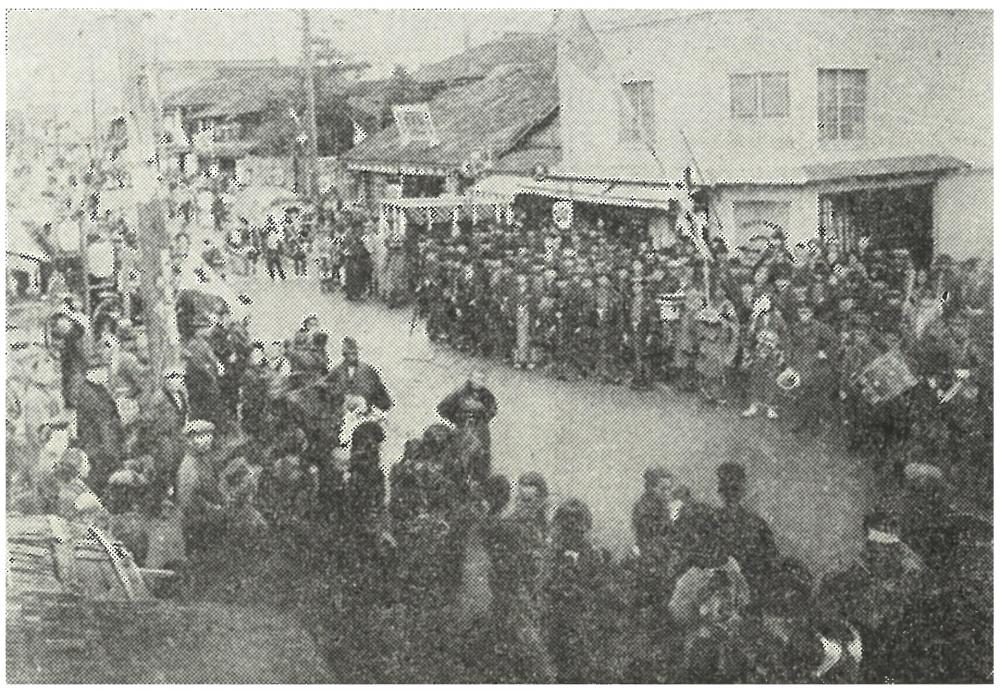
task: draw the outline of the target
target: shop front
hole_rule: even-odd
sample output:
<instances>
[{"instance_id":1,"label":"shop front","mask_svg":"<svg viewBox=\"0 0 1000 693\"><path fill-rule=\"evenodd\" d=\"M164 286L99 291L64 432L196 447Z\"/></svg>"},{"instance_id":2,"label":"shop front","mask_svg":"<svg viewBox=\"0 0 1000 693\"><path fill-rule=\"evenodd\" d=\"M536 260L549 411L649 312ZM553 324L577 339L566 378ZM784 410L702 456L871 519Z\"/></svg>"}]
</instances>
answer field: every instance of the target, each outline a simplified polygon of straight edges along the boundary
<instances>
[{"instance_id":1,"label":"shop front","mask_svg":"<svg viewBox=\"0 0 1000 693\"><path fill-rule=\"evenodd\" d=\"M821 227L825 229L828 238L843 253L859 250L860 238L866 237L872 250L908 250L915 266L925 268L930 265L934 251L933 207L934 189L933 183L893 188L862 189L820 194L819 199Z\"/></svg>"}]
</instances>

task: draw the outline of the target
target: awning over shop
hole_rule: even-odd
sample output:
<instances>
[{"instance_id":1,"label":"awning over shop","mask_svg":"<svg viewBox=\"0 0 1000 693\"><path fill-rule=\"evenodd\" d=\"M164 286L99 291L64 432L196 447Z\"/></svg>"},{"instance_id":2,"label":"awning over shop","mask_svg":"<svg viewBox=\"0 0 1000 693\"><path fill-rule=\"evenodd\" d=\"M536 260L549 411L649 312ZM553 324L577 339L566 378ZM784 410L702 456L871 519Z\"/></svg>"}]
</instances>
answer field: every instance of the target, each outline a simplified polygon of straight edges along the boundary
<instances>
[{"instance_id":1,"label":"awning over shop","mask_svg":"<svg viewBox=\"0 0 1000 693\"><path fill-rule=\"evenodd\" d=\"M384 237L390 230L390 223L397 234L405 235L407 227L411 224L430 226L435 220L456 222L460 216L466 215L474 220L492 215L499 221L504 218L509 218L510 197L486 193L466 195L447 195L435 197L389 198L381 200L381 213L379 234Z\"/></svg>"},{"instance_id":2,"label":"awning over shop","mask_svg":"<svg viewBox=\"0 0 1000 693\"><path fill-rule=\"evenodd\" d=\"M400 209L452 209L457 207L488 206L499 204L507 204L508 199L498 195L483 194L481 195L448 195L433 197L405 198L387 198L380 201L382 205Z\"/></svg>"},{"instance_id":3,"label":"awning over shop","mask_svg":"<svg viewBox=\"0 0 1000 693\"><path fill-rule=\"evenodd\" d=\"M950 156L934 155L921 155L827 163L815 163L801 166L807 182L815 182L837 180L848 178L867 178L934 173L971 167L968 163Z\"/></svg>"},{"instance_id":4,"label":"awning over shop","mask_svg":"<svg viewBox=\"0 0 1000 693\"><path fill-rule=\"evenodd\" d=\"M642 208L647 209L667 208L671 201L679 199L683 191L670 185L649 185L610 181L554 180L537 181L530 179L526 179L516 194L535 194L553 198L566 199L589 203Z\"/></svg>"},{"instance_id":5,"label":"awning over shop","mask_svg":"<svg viewBox=\"0 0 1000 693\"><path fill-rule=\"evenodd\" d=\"M367 161L346 161L346 167L348 171L378 173L392 176L401 175L446 177L454 172L455 168L441 165L405 163L406 162L388 164L383 162Z\"/></svg>"},{"instance_id":6,"label":"awning over shop","mask_svg":"<svg viewBox=\"0 0 1000 693\"><path fill-rule=\"evenodd\" d=\"M832 161L808 161L776 163L772 161L760 161L756 155L747 157L737 154L715 162L710 160L703 164L704 184L713 187L763 185L801 185L850 180L871 180L933 175L969 167L968 163L954 157L936 154Z\"/></svg>"}]
</instances>

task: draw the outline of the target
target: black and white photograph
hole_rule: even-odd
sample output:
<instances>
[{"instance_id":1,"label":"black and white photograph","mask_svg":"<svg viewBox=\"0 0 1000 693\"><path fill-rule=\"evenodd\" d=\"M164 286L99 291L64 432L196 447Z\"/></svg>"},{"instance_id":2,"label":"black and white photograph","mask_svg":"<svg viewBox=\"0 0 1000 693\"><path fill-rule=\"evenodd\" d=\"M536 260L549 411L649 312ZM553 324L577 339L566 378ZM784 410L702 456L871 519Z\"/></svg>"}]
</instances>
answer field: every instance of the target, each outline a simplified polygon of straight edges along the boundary
<instances>
[{"instance_id":1,"label":"black and white photograph","mask_svg":"<svg viewBox=\"0 0 1000 693\"><path fill-rule=\"evenodd\" d=\"M992 684L994 679L993 218L994 14L990 8L622 8L598 7L21 8L5 10L5 381L6 683L40 684Z\"/></svg>"}]
</instances>

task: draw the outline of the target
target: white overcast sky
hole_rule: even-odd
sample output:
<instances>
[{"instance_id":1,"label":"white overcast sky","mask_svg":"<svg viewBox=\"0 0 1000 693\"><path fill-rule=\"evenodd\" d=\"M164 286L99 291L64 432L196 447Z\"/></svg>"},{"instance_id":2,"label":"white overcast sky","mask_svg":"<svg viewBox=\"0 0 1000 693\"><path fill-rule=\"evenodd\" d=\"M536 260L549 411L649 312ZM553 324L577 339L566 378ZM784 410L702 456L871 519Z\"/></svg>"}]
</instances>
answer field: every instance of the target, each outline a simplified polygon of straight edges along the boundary
<instances>
[{"instance_id":1,"label":"white overcast sky","mask_svg":"<svg viewBox=\"0 0 1000 693\"><path fill-rule=\"evenodd\" d=\"M93 60L99 117L115 112L118 104L114 19L109 12L89 10L7 10L6 92L7 106L44 117L57 116L70 120L83 133L89 128L90 80L89 66ZM544 31L551 23L553 10L311 10L313 32L330 37L337 48L375 65L374 74L385 73L396 63L411 68L461 52L466 27L473 45L487 41L507 31ZM297 62L301 51L301 21L298 11L286 10L172 10L155 12L150 24L153 44L161 60L204 59L276 58L283 62Z\"/></svg>"}]
</instances>

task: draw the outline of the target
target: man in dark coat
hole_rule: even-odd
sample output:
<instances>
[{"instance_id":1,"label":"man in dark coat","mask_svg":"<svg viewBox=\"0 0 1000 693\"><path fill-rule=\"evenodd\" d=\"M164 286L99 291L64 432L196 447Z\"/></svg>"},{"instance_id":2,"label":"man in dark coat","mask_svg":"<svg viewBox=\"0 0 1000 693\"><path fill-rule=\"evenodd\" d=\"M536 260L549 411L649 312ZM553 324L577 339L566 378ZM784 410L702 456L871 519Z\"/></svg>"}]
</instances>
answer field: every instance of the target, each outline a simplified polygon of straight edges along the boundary
<instances>
[{"instance_id":1,"label":"man in dark coat","mask_svg":"<svg viewBox=\"0 0 1000 693\"><path fill-rule=\"evenodd\" d=\"M125 436L122 423L115 401L107 389L108 365L96 354L89 363L86 379L78 389L76 406L78 447L89 457L91 469L86 483L96 495L103 498L109 477L118 467L124 455Z\"/></svg>"},{"instance_id":2,"label":"man in dark coat","mask_svg":"<svg viewBox=\"0 0 1000 693\"><path fill-rule=\"evenodd\" d=\"M184 346L184 356L186 365L185 378L189 399L189 419L211 421L217 428L221 428L226 417L219 383L221 366L209 340L209 335L215 324L205 316L195 317L192 325L194 334Z\"/></svg>"},{"instance_id":3,"label":"man in dark coat","mask_svg":"<svg viewBox=\"0 0 1000 693\"><path fill-rule=\"evenodd\" d=\"M736 559L754 594L759 593L761 587L766 580L770 569L777 557L777 551L772 532L766 521L741 505L746 493L746 473L741 465L734 463L724 463L717 468L718 489L723 505L718 514L719 531L727 554Z\"/></svg>"},{"instance_id":4,"label":"man in dark coat","mask_svg":"<svg viewBox=\"0 0 1000 693\"><path fill-rule=\"evenodd\" d=\"M75 407L76 393L84 379L84 375L87 369L87 360L85 351L86 331L82 324L65 313L57 313L50 318L48 329L48 336L59 353L62 377L62 392L65 407Z\"/></svg>"},{"instance_id":5,"label":"man in dark coat","mask_svg":"<svg viewBox=\"0 0 1000 693\"><path fill-rule=\"evenodd\" d=\"M242 427L247 434L258 440L263 440L271 434L269 413L271 392L276 376L265 355L264 346L261 342L255 342L252 346L248 365L243 377L243 382L241 390L242 414Z\"/></svg>"},{"instance_id":6,"label":"man in dark coat","mask_svg":"<svg viewBox=\"0 0 1000 693\"><path fill-rule=\"evenodd\" d=\"M497 413L497 402L495 397L486 387L485 374L478 370L473 370L464 385L444 398L437 406L437 412L441 417L457 426L469 427L479 439L481 448L485 451L487 470L490 458L491 440L489 425Z\"/></svg>"},{"instance_id":7,"label":"man in dark coat","mask_svg":"<svg viewBox=\"0 0 1000 693\"><path fill-rule=\"evenodd\" d=\"M838 338L831 328L814 317L815 307L806 302L797 302L796 307L797 321L790 325L785 360L799 373L801 384L797 399L795 416L800 426L816 433L831 418L832 398L836 387L834 362L839 346Z\"/></svg>"},{"instance_id":8,"label":"man in dark coat","mask_svg":"<svg viewBox=\"0 0 1000 693\"><path fill-rule=\"evenodd\" d=\"M156 508L166 496L167 490L173 483L185 452L185 439L183 431L188 417L188 399L182 369L168 367L163 374L162 386L143 415L137 447L139 453L151 455L153 462L153 469L146 481L146 489L143 495L149 502L149 508Z\"/></svg>"},{"instance_id":9,"label":"man in dark coat","mask_svg":"<svg viewBox=\"0 0 1000 693\"><path fill-rule=\"evenodd\" d=\"M533 523L503 512L509 504L511 484L505 476L493 475L485 481L483 494L487 507L487 515L482 519L481 534L485 551L489 559L488 583L490 596L491 638L490 647L484 651L495 656L488 664L504 681L549 682L554 678L554 669L543 642L541 628L544 536L535 530Z\"/></svg>"},{"instance_id":10,"label":"man in dark coat","mask_svg":"<svg viewBox=\"0 0 1000 693\"><path fill-rule=\"evenodd\" d=\"M385 479L380 464L380 445L385 439L384 432L377 422L365 422L358 426L352 434L349 467L350 473L347 485L347 503L352 511L351 515L357 531L368 533L375 529L374 521L380 516L385 494Z\"/></svg>"},{"instance_id":11,"label":"man in dark coat","mask_svg":"<svg viewBox=\"0 0 1000 693\"><path fill-rule=\"evenodd\" d=\"M360 361L357 342L352 337L344 337L342 344L343 361L328 374L324 381L328 390L339 395L355 394L363 396L368 406L387 412L393 407L394 403L377 370L369 364Z\"/></svg>"}]
</instances>

